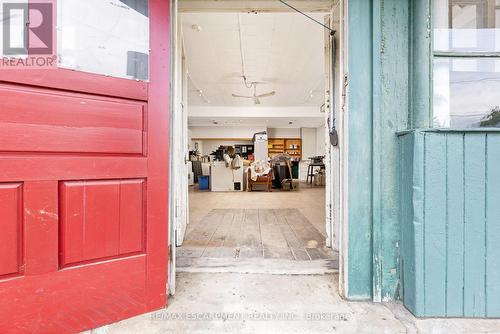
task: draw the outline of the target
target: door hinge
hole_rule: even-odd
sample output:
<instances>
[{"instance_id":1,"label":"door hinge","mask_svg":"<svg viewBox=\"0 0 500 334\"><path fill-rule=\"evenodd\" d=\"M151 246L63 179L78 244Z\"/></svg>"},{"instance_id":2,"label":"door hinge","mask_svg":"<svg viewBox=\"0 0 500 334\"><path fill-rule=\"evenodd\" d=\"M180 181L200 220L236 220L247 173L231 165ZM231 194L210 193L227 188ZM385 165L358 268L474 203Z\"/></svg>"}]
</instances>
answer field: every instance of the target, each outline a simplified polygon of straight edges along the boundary
<instances>
[{"instance_id":1,"label":"door hinge","mask_svg":"<svg viewBox=\"0 0 500 334\"><path fill-rule=\"evenodd\" d=\"M349 84L349 77L347 72L344 76L342 91L342 105L341 109L344 114L346 112L347 96L347 92Z\"/></svg>"},{"instance_id":2,"label":"door hinge","mask_svg":"<svg viewBox=\"0 0 500 334\"><path fill-rule=\"evenodd\" d=\"M179 218L181 214L181 206L179 200L176 201L175 210L175 218Z\"/></svg>"}]
</instances>

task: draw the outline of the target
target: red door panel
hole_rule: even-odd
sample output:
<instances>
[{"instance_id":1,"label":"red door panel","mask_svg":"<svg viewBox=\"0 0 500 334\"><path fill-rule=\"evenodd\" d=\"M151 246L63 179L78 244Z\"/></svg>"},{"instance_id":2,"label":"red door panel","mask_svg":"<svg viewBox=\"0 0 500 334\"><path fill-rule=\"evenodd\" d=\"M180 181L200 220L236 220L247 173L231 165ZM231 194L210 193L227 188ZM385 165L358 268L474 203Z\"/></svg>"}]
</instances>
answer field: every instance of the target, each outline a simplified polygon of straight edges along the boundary
<instances>
[{"instance_id":1,"label":"red door panel","mask_svg":"<svg viewBox=\"0 0 500 334\"><path fill-rule=\"evenodd\" d=\"M120 97L140 101L146 101L150 95L148 91L149 87L148 83L109 77L99 77L98 81L95 74L78 72L65 69L59 68L48 71L41 69L37 69L26 71L11 71L13 70L4 71L0 75L3 81L18 83L24 85L33 85L60 90L89 93L102 96Z\"/></svg>"},{"instance_id":2,"label":"red door panel","mask_svg":"<svg viewBox=\"0 0 500 334\"><path fill-rule=\"evenodd\" d=\"M28 91L0 85L0 145L3 152L51 152L84 153L143 154L144 127L143 123L144 113L144 105L136 102L120 101L111 101L107 99L90 96L74 96L66 94L53 94L32 90Z\"/></svg>"},{"instance_id":3,"label":"red door panel","mask_svg":"<svg viewBox=\"0 0 500 334\"><path fill-rule=\"evenodd\" d=\"M120 185L120 205L119 210L120 214L119 239L119 254L124 254L142 251L144 251L144 244L145 236L144 232L146 227L144 216L146 208L145 206L146 202L145 192L146 186L144 180L123 180Z\"/></svg>"},{"instance_id":4,"label":"red door panel","mask_svg":"<svg viewBox=\"0 0 500 334\"><path fill-rule=\"evenodd\" d=\"M55 275L51 272L46 274L26 275L21 279L17 279L15 284L0 284L0 291L2 301L0 308L2 325L0 328L2 333L74 333L97 327L152 310L161 306L151 307L146 305L147 286L144 277L146 270L146 255L141 255L122 261L103 262L92 265L61 270Z\"/></svg>"},{"instance_id":5,"label":"red door panel","mask_svg":"<svg viewBox=\"0 0 500 334\"><path fill-rule=\"evenodd\" d=\"M0 277L19 273L21 269L22 251L22 184L16 183L10 184L0 184L0 232L0 254L3 254L0 258Z\"/></svg>"},{"instance_id":6,"label":"red door panel","mask_svg":"<svg viewBox=\"0 0 500 334\"><path fill-rule=\"evenodd\" d=\"M24 271L26 276L42 274L57 271L59 267L58 259L54 255L58 250L58 230L59 222L57 198L58 194L57 189L58 181L26 181L23 185L24 247ZM12 281L14 285L18 281ZM20 278L20 282L24 278Z\"/></svg>"},{"instance_id":7,"label":"red door panel","mask_svg":"<svg viewBox=\"0 0 500 334\"><path fill-rule=\"evenodd\" d=\"M91 181L63 182L60 188L61 240L61 257L62 265L65 266L87 261L98 261L103 259L136 253L142 253L144 249L144 207L145 201L143 180L112 180L110 181Z\"/></svg>"},{"instance_id":8,"label":"red door panel","mask_svg":"<svg viewBox=\"0 0 500 334\"><path fill-rule=\"evenodd\" d=\"M168 249L168 158L169 124L170 32L169 1L150 0L150 82L142 82L60 69L32 70L0 70L0 236L0 333L73 333L97 327L166 306Z\"/></svg>"}]
</instances>

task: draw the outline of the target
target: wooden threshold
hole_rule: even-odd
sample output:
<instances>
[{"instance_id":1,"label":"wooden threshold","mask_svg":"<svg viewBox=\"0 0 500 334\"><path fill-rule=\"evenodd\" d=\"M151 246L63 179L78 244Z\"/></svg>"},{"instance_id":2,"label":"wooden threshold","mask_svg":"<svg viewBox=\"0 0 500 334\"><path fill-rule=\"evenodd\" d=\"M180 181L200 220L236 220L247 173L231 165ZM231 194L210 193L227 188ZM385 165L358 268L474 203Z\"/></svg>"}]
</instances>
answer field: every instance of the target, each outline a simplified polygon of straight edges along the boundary
<instances>
[{"instance_id":1,"label":"wooden threshold","mask_svg":"<svg viewBox=\"0 0 500 334\"><path fill-rule=\"evenodd\" d=\"M303 261L297 261L285 259L240 258L218 258L196 257L178 257L176 260L176 266L177 272L198 273L235 273L258 274L285 275L313 275L334 274L338 273L338 259Z\"/></svg>"}]
</instances>

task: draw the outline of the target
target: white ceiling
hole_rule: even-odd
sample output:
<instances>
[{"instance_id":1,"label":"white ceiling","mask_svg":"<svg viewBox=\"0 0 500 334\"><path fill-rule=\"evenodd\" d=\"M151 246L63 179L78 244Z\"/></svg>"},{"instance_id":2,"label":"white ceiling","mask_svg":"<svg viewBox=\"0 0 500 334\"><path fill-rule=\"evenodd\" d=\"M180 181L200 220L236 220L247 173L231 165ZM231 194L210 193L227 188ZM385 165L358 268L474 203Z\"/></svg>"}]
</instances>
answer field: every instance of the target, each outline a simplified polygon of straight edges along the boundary
<instances>
[{"instance_id":1,"label":"white ceiling","mask_svg":"<svg viewBox=\"0 0 500 334\"><path fill-rule=\"evenodd\" d=\"M324 28L301 15L296 13L184 13L181 16L190 79L189 92L189 104L211 106L254 106L251 100L233 98L231 94L252 95L254 89L248 89L243 85L240 45L239 21L241 22L242 44L246 75L250 81L266 82L258 87L258 94L276 90L276 95L262 100L262 106L321 106L324 101ZM325 13L311 13L310 15L323 23ZM201 26L201 31L193 30L193 25ZM203 92L201 97L199 91Z\"/></svg>"}]
</instances>

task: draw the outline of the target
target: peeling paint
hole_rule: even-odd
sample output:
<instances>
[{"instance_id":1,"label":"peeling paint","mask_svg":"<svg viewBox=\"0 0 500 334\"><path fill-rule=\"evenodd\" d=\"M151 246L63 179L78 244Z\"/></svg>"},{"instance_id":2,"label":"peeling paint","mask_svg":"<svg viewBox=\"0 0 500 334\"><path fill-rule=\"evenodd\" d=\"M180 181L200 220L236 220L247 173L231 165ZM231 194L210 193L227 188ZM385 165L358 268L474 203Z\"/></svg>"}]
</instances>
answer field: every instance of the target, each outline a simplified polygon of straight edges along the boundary
<instances>
[{"instance_id":1,"label":"peeling paint","mask_svg":"<svg viewBox=\"0 0 500 334\"><path fill-rule=\"evenodd\" d=\"M26 207L25 212L26 215L45 222L49 221L58 220L59 216L57 213L50 212L43 209L35 211L35 212L28 208L27 209Z\"/></svg>"}]
</instances>

